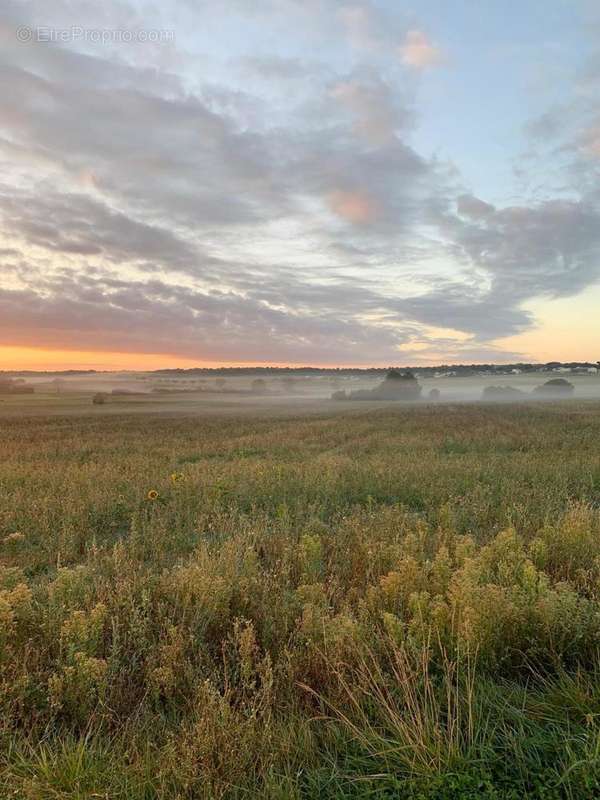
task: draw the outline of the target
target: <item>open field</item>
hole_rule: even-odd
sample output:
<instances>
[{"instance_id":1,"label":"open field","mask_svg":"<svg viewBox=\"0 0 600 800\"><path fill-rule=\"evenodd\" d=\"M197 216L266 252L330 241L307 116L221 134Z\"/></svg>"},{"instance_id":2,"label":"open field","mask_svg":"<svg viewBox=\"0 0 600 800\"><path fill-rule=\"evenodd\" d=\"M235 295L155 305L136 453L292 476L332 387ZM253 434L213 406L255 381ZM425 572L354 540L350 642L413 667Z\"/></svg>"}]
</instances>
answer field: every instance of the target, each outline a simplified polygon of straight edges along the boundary
<instances>
[{"instance_id":1,"label":"open field","mask_svg":"<svg viewBox=\"0 0 600 800\"><path fill-rule=\"evenodd\" d=\"M600 791L600 402L591 400L503 405L446 404L411 407L290 400L242 399L229 408L225 394L127 397L96 408L82 392L4 399L0 408L0 796L30 800L241 798L510 798L597 798Z\"/></svg>"}]
</instances>

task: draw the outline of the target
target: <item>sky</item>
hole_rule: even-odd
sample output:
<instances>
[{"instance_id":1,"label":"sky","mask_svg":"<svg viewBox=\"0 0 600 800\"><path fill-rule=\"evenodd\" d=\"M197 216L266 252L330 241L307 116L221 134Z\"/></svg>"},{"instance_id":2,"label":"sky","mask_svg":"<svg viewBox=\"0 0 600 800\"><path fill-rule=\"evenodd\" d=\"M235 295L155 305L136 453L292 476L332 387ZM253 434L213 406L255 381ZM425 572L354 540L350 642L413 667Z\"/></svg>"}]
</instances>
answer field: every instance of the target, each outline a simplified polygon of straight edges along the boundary
<instances>
[{"instance_id":1,"label":"sky","mask_svg":"<svg viewBox=\"0 0 600 800\"><path fill-rule=\"evenodd\" d=\"M356 366L600 359L600 4L591 0L239 0L121 1L3 0L0 10L0 369L142 369L242 364Z\"/></svg>"}]
</instances>

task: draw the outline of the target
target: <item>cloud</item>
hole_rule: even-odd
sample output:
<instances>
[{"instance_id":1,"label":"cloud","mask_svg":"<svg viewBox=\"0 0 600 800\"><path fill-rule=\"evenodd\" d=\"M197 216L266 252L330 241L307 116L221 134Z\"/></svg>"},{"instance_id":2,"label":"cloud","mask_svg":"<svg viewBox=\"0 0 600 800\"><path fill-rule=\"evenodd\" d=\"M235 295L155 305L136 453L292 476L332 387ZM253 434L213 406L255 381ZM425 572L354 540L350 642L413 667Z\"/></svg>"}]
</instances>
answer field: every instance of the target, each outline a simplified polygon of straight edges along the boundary
<instances>
[{"instance_id":1,"label":"cloud","mask_svg":"<svg viewBox=\"0 0 600 800\"><path fill-rule=\"evenodd\" d=\"M12 5L0 65L3 92L0 101L0 226L0 342L5 343L187 355L198 359L346 363L393 363L418 353L493 354L495 339L526 330L534 321L522 307L530 298L574 293L598 280L600 222L594 152L578 156L579 179L569 198L490 204L482 191L467 190L455 166L419 151L414 94L418 81L401 63L419 70L441 63L441 52L416 27L405 36L398 60L398 42L406 28L403 16L367 2L264 0L250 7L241 0L226 0L227 20L220 4L185 5L174 51L17 44L12 33L24 10ZM246 33L228 52L188 53L198 42L187 34L201 18L209 31L229 23ZM27 4L28 24L48 24L43 4ZM103 5L104 25L126 14L126 3ZM589 139L573 137L572 153L594 139L595 115L586 116ZM456 340L434 330L441 327L456 331ZM306 56L314 43L319 42L318 59Z\"/></svg>"},{"instance_id":2,"label":"cloud","mask_svg":"<svg viewBox=\"0 0 600 800\"><path fill-rule=\"evenodd\" d=\"M331 90L332 97L352 114L356 131L374 146L383 145L388 142L399 132L408 128L412 123L412 114L406 105L402 103L392 89L377 75L362 77L354 77L336 83Z\"/></svg>"},{"instance_id":3,"label":"cloud","mask_svg":"<svg viewBox=\"0 0 600 800\"><path fill-rule=\"evenodd\" d=\"M328 198L329 205L333 212L345 220L355 225L364 225L373 221L377 215L377 207L373 199L363 192L359 191L347 191L339 190L331 193Z\"/></svg>"},{"instance_id":4,"label":"cloud","mask_svg":"<svg viewBox=\"0 0 600 800\"><path fill-rule=\"evenodd\" d=\"M56 193L49 192L40 196L12 191L6 185L0 187L0 219L5 233L21 239L24 243L61 254L98 255L111 262L138 261L160 263L173 269L189 267L199 255L195 248L168 229L138 221L114 209L86 194Z\"/></svg>"},{"instance_id":5,"label":"cloud","mask_svg":"<svg viewBox=\"0 0 600 800\"><path fill-rule=\"evenodd\" d=\"M545 111L541 114L527 122L525 126L525 133L535 139L541 141L547 141L555 138L563 131L565 124L565 118L568 118L569 112L568 108L555 107Z\"/></svg>"},{"instance_id":6,"label":"cloud","mask_svg":"<svg viewBox=\"0 0 600 800\"><path fill-rule=\"evenodd\" d=\"M510 206L482 213L464 215L462 219L449 213L440 215L439 224L461 253L461 259L484 278L489 296L506 307L518 307L520 303L535 297L564 297L574 295L600 280L600 211L594 204L584 200L548 200L529 206Z\"/></svg>"},{"instance_id":7,"label":"cloud","mask_svg":"<svg viewBox=\"0 0 600 800\"><path fill-rule=\"evenodd\" d=\"M595 158L600 158L600 122L598 125L586 131L584 135L584 139L583 148L586 153Z\"/></svg>"},{"instance_id":8,"label":"cloud","mask_svg":"<svg viewBox=\"0 0 600 800\"><path fill-rule=\"evenodd\" d=\"M481 200L473 195L464 194L457 197L457 210L460 215L474 219L485 219L495 212L495 208L493 205Z\"/></svg>"},{"instance_id":9,"label":"cloud","mask_svg":"<svg viewBox=\"0 0 600 800\"><path fill-rule=\"evenodd\" d=\"M347 5L340 8L338 12L340 20L345 28L349 40L355 47L370 49L376 47L379 41L379 35L376 29L372 10L368 7L363 5Z\"/></svg>"},{"instance_id":10,"label":"cloud","mask_svg":"<svg viewBox=\"0 0 600 800\"><path fill-rule=\"evenodd\" d=\"M407 31L404 41L400 47L399 50L402 63L413 68L422 69L438 66L443 62L443 55L441 50L429 40L423 32L415 29Z\"/></svg>"},{"instance_id":11,"label":"cloud","mask_svg":"<svg viewBox=\"0 0 600 800\"><path fill-rule=\"evenodd\" d=\"M464 284L448 282L428 293L398 302L402 311L406 316L428 325L460 331L467 331L470 335L467 340L469 348L476 344L483 346L500 337L521 333L533 323L532 315L520 308L508 294L498 290L488 291L477 288L467 288Z\"/></svg>"},{"instance_id":12,"label":"cloud","mask_svg":"<svg viewBox=\"0 0 600 800\"><path fill-rule=\"evenodd\" d=\"M570 71L561 71L561 81L567 84L568 89L563 98L527 121L524 127L530 141L530 148L523 161L522 172L549 194L559 191L584 198L591 202L598 202L600 198L600 119L597 99L600 94L600 27L592 12L591 4L586 10L587 22L585 32L585 47L580 49L586 54L582 61L577 61Z\"/></svg>"},{"instance_id":13,"label":"cloud","mask_svg":"<svg viewBox=\"0 0 600 800\"><path fill-rule=\"evenodd\" d=\"M273 308L259 299L244 297L234 293L213 291L203 292L158 281L131 282L113 279L105 275L91 277L69 275L49 283L43 280L35 286L13 291L0 289L0 335L3 341L21 345L36 345L42 336L46 347L69 348L75 340L80 349L128 352L177 354L202 359L249 361L254 360L304 362L313 358L316 350L321 349L323 361L355 363L367 362L376 346L389 357L395 353L397 345L415 333L414 327L402 330L395 326L362 324L355 319L343 320L313 307L307 314ZM205 347L208 338L210 350Z\"/></svg>"}]
</instances>

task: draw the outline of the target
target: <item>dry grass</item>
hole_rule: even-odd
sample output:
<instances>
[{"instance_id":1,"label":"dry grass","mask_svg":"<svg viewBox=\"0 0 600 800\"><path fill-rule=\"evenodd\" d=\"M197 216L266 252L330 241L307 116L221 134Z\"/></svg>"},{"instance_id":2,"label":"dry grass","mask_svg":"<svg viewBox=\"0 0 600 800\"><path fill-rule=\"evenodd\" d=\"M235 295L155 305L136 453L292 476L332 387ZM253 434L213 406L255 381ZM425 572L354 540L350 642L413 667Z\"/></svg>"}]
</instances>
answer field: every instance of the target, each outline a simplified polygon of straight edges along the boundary
<instances>
[{"instance_id":1,"label":"dry grass","mask_svg":"<svg viewBox=\"0 0 600 800\"><path fill-rule=\"evenodd\" d=\"M0 420L0 744L0 795L29 798L397 797L596 797L600 791L600 682L597 669L600 634L600 407L593 403L506 407L429 407L293 419L120 416L58 417Z\"/></svg>"}]
</instances>

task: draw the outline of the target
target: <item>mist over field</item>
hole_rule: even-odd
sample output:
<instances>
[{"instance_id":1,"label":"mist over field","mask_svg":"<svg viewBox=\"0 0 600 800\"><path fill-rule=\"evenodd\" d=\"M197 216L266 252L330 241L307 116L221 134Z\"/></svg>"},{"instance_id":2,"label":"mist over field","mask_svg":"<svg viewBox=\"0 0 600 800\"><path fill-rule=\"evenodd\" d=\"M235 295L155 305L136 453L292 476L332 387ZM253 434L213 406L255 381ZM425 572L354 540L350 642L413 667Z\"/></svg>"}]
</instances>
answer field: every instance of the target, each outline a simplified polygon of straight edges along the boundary
<instances>
[{"instance_id":1,"label":"mist over field","mask_svg":"<svg viewBox=\"0 0 600 800\"><path fill-rule=\"evenodd\" d=\"M564 372L544 371L459 376L447 375L452 369L440 369L440 377L417 377L420 394L416 399L368 399L358 404L351 397L354 392L371 392L380 386L386 375L385 370L374 374L349 374L272 373L244 370L244 374L210 373L141 373L133 372L48 376L28 376L21 379L23 385L33 387L33 394L7 394L0 391L0 413L55 413L178 412L197 415L216 413L261 413L294 414L359 410L366 405L374 409L397 404L442 404L492 402L503 403L542 402L552 400L600 400L600 372L570 371L566 367ZM573 387L572 394L540 394L536 389L557 378L568 381ZM95 405L92 400L98 394L105 395L104 403ZM346 393L346 399L333 400L332 395ZM500 387L501 393L489 392Z\"/></svg>"}]
</instances>

